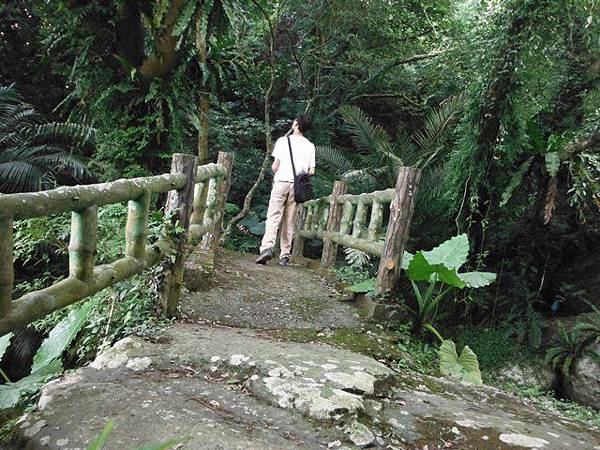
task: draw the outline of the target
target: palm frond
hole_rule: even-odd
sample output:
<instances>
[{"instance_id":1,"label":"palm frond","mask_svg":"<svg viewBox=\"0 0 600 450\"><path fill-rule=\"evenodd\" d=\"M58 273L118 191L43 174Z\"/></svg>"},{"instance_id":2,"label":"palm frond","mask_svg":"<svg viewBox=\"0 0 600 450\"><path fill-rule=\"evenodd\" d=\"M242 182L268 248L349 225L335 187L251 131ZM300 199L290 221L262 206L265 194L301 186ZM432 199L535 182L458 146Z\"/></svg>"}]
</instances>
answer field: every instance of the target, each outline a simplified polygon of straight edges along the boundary
<instances>
[{"instance_id":1,"label":"palm frond","mask_svg":"<svg viewBox=\"0 0 600 450\"><path fill-rule=\"evenodd\" d=\"M6 87L0 86L0 192L7 193L37 190L56 186L57 177L68 175L79 179L89 173L82 161L76 155L76 149L93 146L95 142L95 130L87 125L72 123L45 123L43 117L35 111L33 107L20 98L13 85Z\"/></svg>"},{"instance_id":2,"label":"palm frond","mask_svg":"<svg viewBox=\"0 0 600 450\"><path fill-rule=\"evenodd\" d=\"M27 191L36 191L41 189L42 185L42 178L43 172L35 165L27 161L12 161L8 162L0 163L0 192L9 193Z\"/></svg>"},{"instance_id":3,"label":"palm frond","mask_svg":"<svg viewBox=\"0 0 600 450\"><path fill-rule=\"evenodd\" d=\"M319 166L323 167L325 170L338 177L343 175L348 172L352 171L354 168L353 162L345 155L343 151L338 148L327 146L317 146L316 149L319 162Z\"/></svg>"},{"instance_id":4,"label":"palm frond","mask_svg":"<svg viewBox=\"0 0 600 450\"><path fill-rule=\"evenodd\" d=\"M33 139L37 142L45 142L62 143L78 147L89 147L95 145L96 135L96 130L90 126L74 123L60 123L52 122L36 126L31 131Z\"/></svg>"},{"instance_id":5,"label":"palm frond","mask_svg":"<svg viewBox=\"0 0 600 450\"><path fill-rule=\"evenodd\" d=\"M391 146L391 140L387 131L380 126L373 123L372 119L370 118L358 107L345 105L339 108L340 114L344 120L346 130L352 134L356 146L360 151L375 152L380 151L382 147Z\"/></svg>"},{"instance_id":6,"label":"palm frond","mask_svg":"<svg viewBox=\"0 0 600 450\"><path fill-rule=\"evenodd\" d=\"M443 143L446 136L451 127L455 124L464 108L465 100L464 96L461 94L450 98L442 102L438 108L431 111L425 119L422 130L416 132L413 139L421 151L421 155L417 164L421 167L425 167L434 159Z\"/></svg>"}]
</instances>

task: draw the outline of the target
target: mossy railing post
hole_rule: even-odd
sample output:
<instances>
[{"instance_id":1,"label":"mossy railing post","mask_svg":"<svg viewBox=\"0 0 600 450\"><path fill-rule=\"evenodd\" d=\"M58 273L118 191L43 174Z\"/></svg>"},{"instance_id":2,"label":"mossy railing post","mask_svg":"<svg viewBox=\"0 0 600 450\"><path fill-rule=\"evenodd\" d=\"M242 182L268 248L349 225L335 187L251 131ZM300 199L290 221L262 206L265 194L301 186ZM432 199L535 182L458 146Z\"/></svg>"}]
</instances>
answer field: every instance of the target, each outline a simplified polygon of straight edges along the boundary
<instances>
[{"instance_id":1,"label":"mossy railing post","mask_svg":"<svg viewBox=\"0 0 600 450\"><path fill-rule=\"evenodd\" d=\"M141 259L145 257L146 240L150 200L150 192L146 191L144 194L137 198L128 202L128 214L126 226L126 245L125 256Z\"/></svg>"},{"instance_id":2,"label":"mossy railing post","mask_svg":"<svg viewBox=\"0 0 600 450\"><path fill-rule=\"evenodd\" d=\"M0 318L8 314L11 306L14 280L13 257L13 221L12 217L0 217Z\"/></svg>"},{"instance_id":3,"label":"mossy railing post","mask_svg":"<svg viewBox=\"0 0 600 450\"><path fill-rule=\"evenodd\" d=\"M93 276L94 265L97 242L97 207L94 205L79 211L72 211L70 243L68 248L69 254L69 276L87 283Z\"/></svg>"},{"instance_id":4,"label":"mossy railing post","mask_svg":"<svg viewBox=\"0 0 600 450\"><path fill-rule=\"evenodd\" d=\"M167 264L162 291L164 311L167 317L175 317L177 314L183 281L184 267L188 237L188 232L193 203L195 180L198 165L196 156L182 154L173 154L171 170L171 174L184 174L187 179L185 186L178 190L170 191L168 196L165 214L174 213L171 225L180 227L181 231L176 233L174 249L175 255L174 261Z\"/></svg>"},{"instance_id":5,"label":"mossy railing post","mask_svg":"<svg viewBox=\"0 0 600 450\"><path fill-rule=\"evenodd\" d=\"M409 167L400 167L395 190L395 196L390 206L390 215L387 232L379 267L374 293L379 294L392 290L395 286L400 274L402 259L408 236L415 205L417 191L421 176L421 170Z\"/></svg>"},{"instance_id":6,"label":"mossy railing post","mask_svg":"<svg viewBox=\"0 0 600 450\"><path fill-rule=\"evenodd\" d=\"M347 183L340 181L336 181L334 184L329 207L329 212L326 227L326 233L323 242L323 248L321 262L321 268L328 269L334 266L338 248L338 244L331 240L328 236L329 233L334 233L339 231L342 217L342 204L338 203L338 197L346 193L347 191Z\"/></svg>"},{"instance_id":7,"label":"mossy railing post","mask_svg":"<svg viewBox=\"0 0 600 450\"><path fill-rule=\"evenodd\" d=\"M219 244L223 219L225 212L225 207L228 194L231 184L231 176L234 160L234 155L231 153L223 152L219 152L217 162L217 164L222 165L227 171L227 175L223 178L216 188L215 196L214 215L215 221L213 230L206 235L204 243L204 250L214 252Z\"/></svg>"},{"instance_id":8,"label":"mossy railing post","mask_svg":"<svg viewBox=\"0 0 600 450\"><path fill-rule=\"evenodd\" d=\"M307 210L301 203L296 210L295 217L294 234L292 250L292 257L302 257L303 255L305 240L300 234L300 231L304 229L307 214Z\"/></svg>"}]
</instances>

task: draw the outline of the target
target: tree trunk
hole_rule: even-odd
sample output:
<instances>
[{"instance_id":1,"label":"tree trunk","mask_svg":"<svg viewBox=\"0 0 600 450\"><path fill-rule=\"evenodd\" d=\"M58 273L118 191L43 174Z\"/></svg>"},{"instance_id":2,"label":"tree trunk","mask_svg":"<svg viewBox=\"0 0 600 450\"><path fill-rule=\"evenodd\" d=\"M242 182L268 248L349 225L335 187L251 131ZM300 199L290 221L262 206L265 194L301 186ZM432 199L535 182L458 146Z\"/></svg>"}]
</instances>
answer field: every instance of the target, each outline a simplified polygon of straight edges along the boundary
<instances>
[{"instance_id":1,"label":"tree trunk","mask_svg":"<svg viewBox=\"0 0 600 450\"><path fill-rule=\"evenodd\" d=\"M140 72L145 79L163 78L170 74L177 65L179 57L179 53L176 48L178 38L172 35L175 26L181 14L185 4L185 0L173 0L171 6L163 24L164 28L164 32L156 44L156 53L145 60L140 67Z\"/></svg>"},{"instance_id":2,"label":"tree trunk","mask_svg":"<svg viewBox=\"0 0 600 450\"><path fill-rule=\"evenodd\" d=\"M198 132L198 141L197 145L198 151L198 165L205 165L208 161L208 138L209 122L208 117L210 106L210 92L206 82L203 81L198 98L198 109L200 128ZM202 30L203 15L198 13L195 22L195 46L198 53L198 61L201 71L205 70L208 59L208 53L206 37ZM201 79L205 81L205 74L201 74Z\"/></svg>"}]
</instances>

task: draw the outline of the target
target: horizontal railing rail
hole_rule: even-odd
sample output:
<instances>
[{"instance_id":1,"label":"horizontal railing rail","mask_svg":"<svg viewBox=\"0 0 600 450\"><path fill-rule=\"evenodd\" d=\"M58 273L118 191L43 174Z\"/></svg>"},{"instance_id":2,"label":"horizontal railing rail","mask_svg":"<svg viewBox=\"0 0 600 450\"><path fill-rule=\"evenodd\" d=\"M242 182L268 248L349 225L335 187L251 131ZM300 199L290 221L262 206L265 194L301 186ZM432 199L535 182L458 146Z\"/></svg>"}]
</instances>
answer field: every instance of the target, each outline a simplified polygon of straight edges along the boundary
<instances>
[{"instance_id":1,"label":"horizontal railing rail","mask_svg":"<svg viewBox=\"0 0 600 450\"><path fill-rule=\"evenodd\" d=\"M303 254L304 243L305 239L317 239L323 241L323 251L321 259L321 267L330 268L335 264L338 245L363 251L374 256L381 258L375 292L380 293L391 289L398 278L399 270L407 239L420 177L420 170L403 166L399 171L398 181L395 188L359 194L347 194L347 185L343 182L335 182L332 195L305 202L299 210L296 223L297 232L294 244L294 256ZM387 207L390 214L384 213ZM387 224L383 223L387 217Z\"/></svg>"},{"instance_id":2,"label":"horizontal railing rail","mask_svg":"<svg viewBox=\"0 0 600 450\"><path fill-rule=\"evenodd\" d=\"M89 296L155 265L167 254L173 251L183 251L171 239L162 238L150 245L146 243L151 194L181 191L190 183L194 184L192 205L184 201L178 203L177 209L185 211L190 221L189 227L185 224L185 241L189 238L193 240L206 237L202 244L205 249L214 248L218 241L233 160L232 155L220 152L218 164L208 164L186 173L174 172L156 176L117 180L113 182L81 186L65 187L39 192L11 194L0 194L0 336ZM68 277L46 288L30 292L17 299L12 299L14 286L13 249L13 221L67 212L71 212L71 230L68 250L69 264ZM96 265L98 207L128 201L128 212L125 230L125 257L107 264ZM196 168L195 158L187 155L174 155L174 162L177 157Z\"/></svg>"}]
</instances>

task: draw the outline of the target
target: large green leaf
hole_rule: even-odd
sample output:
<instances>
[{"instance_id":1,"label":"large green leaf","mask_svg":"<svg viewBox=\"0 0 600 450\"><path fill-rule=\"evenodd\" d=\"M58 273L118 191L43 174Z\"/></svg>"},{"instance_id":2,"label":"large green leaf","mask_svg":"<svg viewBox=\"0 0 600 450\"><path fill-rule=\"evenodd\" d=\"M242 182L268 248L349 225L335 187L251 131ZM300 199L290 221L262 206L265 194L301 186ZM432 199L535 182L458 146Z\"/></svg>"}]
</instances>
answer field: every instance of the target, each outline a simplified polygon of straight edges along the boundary
<instances>
[{"instance_id":1,"label":"large green leaf","mask_svg":"<svg viewBox=\"0 0 600 450\"><path fill-rule=\"evenodd\" d=\"M465 346L459 358L455 345L452 340L444 340L440 346L438 352L440 360L440 371L443 375L458 379L464 382L480 385L482 385L481 374L477 357L473 351L467 346Z\"/></svg>"},{"instance_id":2,"label":"large green leaf","mask_svg":"<svg viewBox=\"0 0 600 450\"><path fill-rule=\"evenodd\" d=\"M466 262L469 250L469 244L467 234L461 234L461 235L453 237L431 250L422 252L423 255L431 265L441 264L450 269L457 270Z\"/></svg>"},{"instance_id":3,"label":"large green leaf","mask_svg":"<svg viewBox=\"0 0 600 450\"><path fill-rule=\"evenodd\" d=\"M0 361L1 361L4 354L10 343L10 341L13 335L12 332L0 337Z\"/></svg>"},{"instance_id":4,"label":"large green leaf","mask_svg":"<svg viewBox=\"0 0 600 450\"><path fill-rule=\"evenodd\" d=\"M455 270L449 268L442 264L430 264L422 252L417 252L411 260L406 271L408 277L414 281L440 281L454 287L464 288L466 285L459 277Z\"/></svg>"},{"instance_id":5,"label":"large green leaf","mask_svg":"<svg viewBox=\"0 0 600 450\"><path fill-rule=\"evenodd\" d=\"M346 288L346 290L355 293L366 293L370 292L374 290L376 278L371 278L369 279L359 283L357 283Z\"/></svg>"},{"instance_id":6,"label":"large green leaf","mask_svg":"<svg viewBox=\"0 0 600 450\"><path fill-rule=\"evenodd\" d=\"M95 304L91 301L87 301L81 308L70 311L67 317L57 324L51 331L48 336L42 343L34 357L31 373L33 374L60 357L64 351L71 343L87 320Z\"/></svg>"},{"instance_id":7,"label":"large green leaf","mask_svg":"<svg viewBox=\"0 0 600 450\"><path fill-rule=\"evenodd\" d=\"M489 272L468 272L464 273L459 273L458 276L466 285L467 287L474 288L478 288L486 286L492 283L496 280L496 274Z\"/></svg>"},{"instance_id":8,"label":"large green leaf","mask_svg":"<svg viewBox=\"0 0 600 450\"><path fill-rule=\"evenodd\" d=\"M407 270L408 267L410 263L414 256L414 255L406 251L404 251L402 260L401 267L403 270Z\"/></svg>"},{"instance_id":9,"label":"large green leaf","mask_svg":"<svg viewBox=\"0 0 600 450\"><path fill-rule=\"evenodd\" d=\"M0 410L11 408L17 405L23 395L35 393L40 387L40 386L50 378L62 372L63 368L60 360L56 359L49 364L43 367L38 371L14 383L8 383L0 386Z\"/></svg>"}]
</instances>

